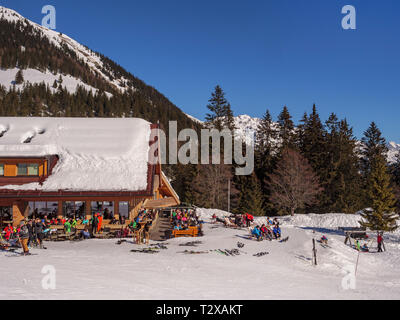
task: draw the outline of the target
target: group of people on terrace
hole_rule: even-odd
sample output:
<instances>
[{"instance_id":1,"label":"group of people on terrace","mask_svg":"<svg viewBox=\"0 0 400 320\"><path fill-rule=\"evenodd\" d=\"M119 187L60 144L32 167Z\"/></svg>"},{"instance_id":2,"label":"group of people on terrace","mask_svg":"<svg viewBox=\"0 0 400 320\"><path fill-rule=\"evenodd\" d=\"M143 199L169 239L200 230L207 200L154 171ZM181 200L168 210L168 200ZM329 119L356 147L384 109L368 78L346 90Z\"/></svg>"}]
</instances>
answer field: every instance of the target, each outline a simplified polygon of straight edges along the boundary
<instances>
[{"instance_id":1,"label":"group of people on terrace","mask_svg":"<svg viewBox=\"0 0 400 320\"><path fill-rule=\"evenodd\" d=\"M200 222L199 223L199 218L193 209L173 209L171 212L171 221L173 225L174 230L185 230L189 228L191 226L198 226Z\"/></svg>"},{"instance_id":2,"label":"group of people on terrace","mask_svg":"<svg viewBox=\"0 0 400 320\"><path fill-rule=\"evenodd\" d=\"M39 248L44 249L43 242L52 232L56 231L55 226L63 226L63 231L67 234L76 233L79 229L79 239L88 239L94 237L95 234L102 232L104 226L103 224L105 216L99 212L93 214L91 219L84 218L66 217L58 218L54 217L50 218L45 214L41 218L24 218L16 228L9 222L0 233L1 247L6 249L10 247L22 247L24 254L29 255L29 248L34 246ZM134 220L125 226L126 222L125 217L120 221L111 220L110 224L116 224L121 223L121 232L120 237L127 237L133 235L139 231L142 231L145 238L149 239L149 229L157 214L157 210L142 209ZM84 226L80 228L77 226Z\"/></svg>"}]
</instances>

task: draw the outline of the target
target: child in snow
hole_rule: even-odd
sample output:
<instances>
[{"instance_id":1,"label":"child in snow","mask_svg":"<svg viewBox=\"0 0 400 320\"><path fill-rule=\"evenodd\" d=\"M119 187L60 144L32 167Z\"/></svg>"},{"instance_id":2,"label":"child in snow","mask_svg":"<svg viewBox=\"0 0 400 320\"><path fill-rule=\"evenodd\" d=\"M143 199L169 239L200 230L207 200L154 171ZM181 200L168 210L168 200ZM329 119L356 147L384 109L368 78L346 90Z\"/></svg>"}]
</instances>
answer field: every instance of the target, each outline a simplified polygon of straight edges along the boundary
<instances>
[{"instance_id":1,"label":"child in snow","mask_svg":"<svg viewBox=\"0 0 400 320\"><path fill-rule=\"evenodd\" d=\"M252 231L252 235L256 236L257 240L258 241L262 240L261 232L259 226L256 226Z\"/></svg>"},{"instance_id":2,"label":"child in snow","mask_svg":"<svg viewBox=\"0 0 400 320\"><path fill-rule=\"evenodd\" d=\"M261 233L263 237L263 238L267 239L272 240L270 233L270 230L264 225L266 224L263 224L260 229Z\"/></svg>"},{"instance_id":3,"label":"child in snow","mask_svg":"<svg viewBox=\"0 0 400 320\"><path fill-rule=\"evenodd\" d=\"M369 252L369 249L366 243L365 242L361 248L361 251L364 252Z\"/></svg>"},{"instance_id":4,"label":"child in snow","mask_svg":"<svg viewBox=\"0 0 400 320\"><path fill-rule=\"evenodd\" d=\"M322 244L326 244L327 245L328 244L328 240L326 236L324 234L321 238L321 242Z\"/></svg>"},{"instance_id":5,"label":"child in snow","mask_svg":"<svg viewBox=\"0 0 400 320\"><path fill-rule=\"evenodd\" d=\"M275 225L273 229L273 232L275 239L279 239L281 236L281 228L280 230L279 224L277 225Z\"/></svg>"}]
</instances>

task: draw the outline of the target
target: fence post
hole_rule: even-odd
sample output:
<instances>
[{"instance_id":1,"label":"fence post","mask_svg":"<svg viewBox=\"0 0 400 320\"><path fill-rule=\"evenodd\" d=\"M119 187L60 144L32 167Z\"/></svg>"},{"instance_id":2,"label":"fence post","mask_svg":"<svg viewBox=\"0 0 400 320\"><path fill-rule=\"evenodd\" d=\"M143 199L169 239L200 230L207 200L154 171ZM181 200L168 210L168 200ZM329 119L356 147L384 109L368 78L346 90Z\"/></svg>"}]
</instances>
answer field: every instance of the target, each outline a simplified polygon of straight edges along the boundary
<instances>
[{"instance_id":1,"label":"fence post","mask_svg":"<svg viewBox=\"0 0 400 320\"><path fill-rule=\"evenodd\" d=\"M317 265L317 256L316 252L317 252L315 243L315 239L313 237L313 264L316 265Z\"/></svg>"}]
</instances>

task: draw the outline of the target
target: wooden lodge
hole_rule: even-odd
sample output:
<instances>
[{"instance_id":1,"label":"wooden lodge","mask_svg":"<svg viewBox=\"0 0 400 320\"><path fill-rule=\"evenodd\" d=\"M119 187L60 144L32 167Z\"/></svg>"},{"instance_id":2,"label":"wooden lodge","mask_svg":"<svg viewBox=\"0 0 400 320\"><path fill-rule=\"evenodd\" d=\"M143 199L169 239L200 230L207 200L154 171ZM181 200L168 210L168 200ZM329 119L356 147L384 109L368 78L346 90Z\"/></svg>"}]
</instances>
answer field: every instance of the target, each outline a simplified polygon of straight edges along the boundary
<instances>
[{"instance_id":1,"label":"wooden lodge","mask_svg":"<svg viewBox=\"0 0 400 320\"><path fill-rule=\"evenodd\" d=\"M142 119L127 118L123 119L84 118L0 118L0 209L4 212L8 210L12 216L13 225L17 225L24 218L36 211L48 215L53 214L60 218L79 212L81 216L89 219L94 212L112 211L113 217L118 220L121 213L129 220L135 218L141 208L164 208L179 205L179 198L162 172L160 161L149 161L150 157L159 157L158 151L154 154L154 144L158 143L154 133L158 127Z\"/></svg>"}]
</instances>

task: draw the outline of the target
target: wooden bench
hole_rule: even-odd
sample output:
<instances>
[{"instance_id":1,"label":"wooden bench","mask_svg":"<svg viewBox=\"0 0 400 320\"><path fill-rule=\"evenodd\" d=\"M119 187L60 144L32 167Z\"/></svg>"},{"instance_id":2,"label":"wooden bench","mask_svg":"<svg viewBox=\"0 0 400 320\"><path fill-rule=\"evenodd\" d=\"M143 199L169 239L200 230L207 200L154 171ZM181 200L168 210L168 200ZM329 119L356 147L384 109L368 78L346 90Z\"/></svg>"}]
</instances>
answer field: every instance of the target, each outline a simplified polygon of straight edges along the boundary
<instances>
[{"instance_id":1,"label":"wooden bench","mask_svg":"<svg viewBox=\"0 0 400 320\"><path fill-rule=\"evenodd\" d=\"M198 235L198 227L189 227L188 229L184 230L178 230L174 229L172 233L172 236L175 237L197 237Z\"/></svg>"}]
</instances>

